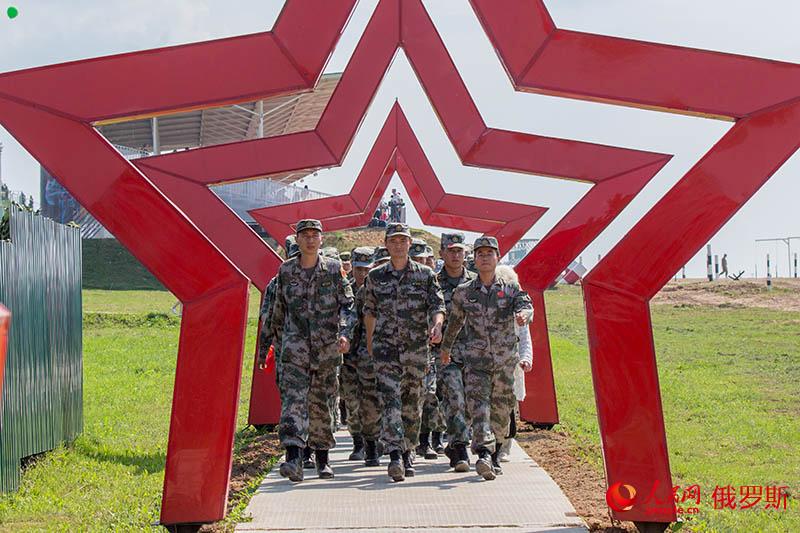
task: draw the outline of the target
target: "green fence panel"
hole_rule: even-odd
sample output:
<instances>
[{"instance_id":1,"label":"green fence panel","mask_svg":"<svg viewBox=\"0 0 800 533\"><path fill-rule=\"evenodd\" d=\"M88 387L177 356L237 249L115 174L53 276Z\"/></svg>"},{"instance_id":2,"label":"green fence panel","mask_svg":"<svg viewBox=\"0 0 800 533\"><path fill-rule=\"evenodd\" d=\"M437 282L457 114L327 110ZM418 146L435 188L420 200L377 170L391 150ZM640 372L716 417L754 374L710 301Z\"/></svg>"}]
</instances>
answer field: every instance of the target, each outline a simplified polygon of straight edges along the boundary
<instances>
[{"instance_id":1,"label":"green fence panel","mask_svg":"<svg viewBox=\"0 0 800 533\"><path fill-rule=\"evenodd\" d=\"M0 412L0 491L12 491L18 489L21 459L53 449L61 443L74 440L83 429L82 322L81 283L81 240L79 230L11 206L10 211L10 240L0 241L0 301L11 311L13 319L9 334Z\"/></svg>"}]
</instances>

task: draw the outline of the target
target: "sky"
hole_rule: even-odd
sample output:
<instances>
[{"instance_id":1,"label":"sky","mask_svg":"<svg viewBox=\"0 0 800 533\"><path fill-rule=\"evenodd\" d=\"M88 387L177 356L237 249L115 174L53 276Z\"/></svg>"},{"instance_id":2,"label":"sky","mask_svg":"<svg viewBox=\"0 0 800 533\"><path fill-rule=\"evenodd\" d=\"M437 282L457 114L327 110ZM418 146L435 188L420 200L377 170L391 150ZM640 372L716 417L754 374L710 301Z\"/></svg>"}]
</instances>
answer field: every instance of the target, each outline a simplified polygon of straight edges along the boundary
<instances>
[{"instance_id":1,"label":"sky","mask_svg":"<svg viewBox=\"0 0 800 533\"><path fill-rule=\"evenodd\" d=\"M728 122L515 92L466 0L423 0L487 124L491 127L673 154L671 162L657 175L610 226L581 254L585 265L591 268L720 137L732 126ZM283 0L172 0L168 2L149 0L59 1L31 0L5 1L19 9L20 15L12 21L5 16L6 4L0 11L0 72L91 57L263 31L272 27ZM558 27L608 35L728 52L800 63L799 1L771 0L756 3L748 0L602 0L545 0ZM391 66L341 168L324 170L305 181L313 189L336 194L349 190L393 102L399 101L447 192L541 205L551 208L526 236L540 239L588 189L590 185L516 173L462 167L404 55L400 51ZM773 275L787 276L790 261L785 244L756 244L754 239L800 236L800 155L795 154L710 241L714 254L727 253L731 271L764 277L767 252L772 255ZM38 203L39 164L0 126L0 140L3 144L2 179L13 189L33 193ZM378 0L360 1L325 72L342 71ZM687 277L705 276L705 246L686 264ZM422 226L416 213L409 209L409 222ZM403 189L397 177L389 186ZM794 240L793 251L800 252L800 240Z\"/></svg>"}]
</instances>

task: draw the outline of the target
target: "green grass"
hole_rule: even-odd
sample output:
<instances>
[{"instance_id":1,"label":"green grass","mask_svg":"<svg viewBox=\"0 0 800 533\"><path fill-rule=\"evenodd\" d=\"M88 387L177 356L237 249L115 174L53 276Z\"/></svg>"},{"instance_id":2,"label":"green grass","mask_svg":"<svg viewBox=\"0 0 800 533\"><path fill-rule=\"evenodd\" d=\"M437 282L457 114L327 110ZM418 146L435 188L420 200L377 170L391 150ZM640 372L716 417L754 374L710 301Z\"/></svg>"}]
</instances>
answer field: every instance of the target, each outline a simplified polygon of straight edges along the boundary
<instances>
[{"instance_id":1,"label":"green grass","mask_svg":"<svg viewBox=\"0 0 800 533\"><path fill-rule=\"evenodd\" d=\"M84 308L88 312L84 332L84 384L85 424L84 433L72 444L43 455L24 472L18 493L0 496L0 529L4 531L95 531L148 529L158 521L179 330L179 321L173 316L165 316L175 299L167 293L151 292L120 292L85 291ZM239 412L238 428L245 427L253 358L245 357ZM253 354L256 322L251 319L247 331L246 354ZM134 311L121 315L109 314L127 307Z\"/></svg>"},{"instance_id":2,"label":"green grass","mask_svg":"<svg viewBox=\"0 0 800 533\"><path fill-rule=\"evenodd\" d=\"M800 531L800 504L792 499L788 510L763 512L714 510L709 503L712 489L718 485L787 485L796 499L800 485L800 401L797 393L800 382L800 314L773 310L701 307L677 307L658 305L651 308L661 391L673 481L682 487L695 483L700 485L705 503L691 527L699 531ZM576 441L584 457L598 469L603 469L586 339L586 333L579 288L570 287L547 293L547 302L561 425Z\"/></svg>"},{"instance_id":3,"label":"green grass","mask_svg":"<svg viewBox=\"0 0 800 533\"><path fill-rule=\"evenodd\" d=\"M116 239L83 239L82 244L83 272L83 287L90 289L121 290L158 290L165 291L163 285L128 252Z\"/></svg>"},{"instance_id":4,"label":"green grass","mask_svg":"<svg viewBox=\"0 0 800 533\"><path fill-rule=\"evenodd\" d=\"M44 455L25 471L19 493L0 496L0 531L77 530L142 530L158 520L178 335L178 318L170 312L175 299L165 291L115 291L85 290L84 299L85 432L75 443ZM800 486L800 406L796 388L800 380L800 314L757 309L655 306L652 313L672 472L676 485L700 484L706 502L714 485L789 485L795 497ZM602 466L580 288L561 288L546 295L562 428L574 438L585 458L601 472ZM800 531L800 514L796 500L788 511L757 514L743 511L717 511L705 505L691 527L701 531ZM252 359L246 355L242 384L236 449L253 437L249 430L244 430ZM253 353L258 292L252 291L246 354ZM234 522L247 503L244 495L234 503Z\"/></svg>"}]
</instances>

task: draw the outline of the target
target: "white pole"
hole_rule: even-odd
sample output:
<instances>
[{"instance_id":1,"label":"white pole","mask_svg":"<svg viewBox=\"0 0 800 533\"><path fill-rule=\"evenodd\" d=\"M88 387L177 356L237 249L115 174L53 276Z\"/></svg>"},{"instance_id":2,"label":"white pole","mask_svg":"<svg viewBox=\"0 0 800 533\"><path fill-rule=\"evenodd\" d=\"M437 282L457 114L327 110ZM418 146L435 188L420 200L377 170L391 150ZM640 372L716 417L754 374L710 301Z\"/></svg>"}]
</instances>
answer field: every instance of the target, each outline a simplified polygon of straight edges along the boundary
<instances>
[{"instance_id":1,"label":"white pole","mask_svg":"<svg viewBox=\"0 0 800 533\"><path fill-rule=\"evenodd\" d=\"M719 257L716 253L714 256L714 262L715 278L719 278Z\"/></svg>"},{"instance_id":2,"label":"white pole","mask_svg":"<svg viewBox=\"0 0 800 533\"><path fill-rule=\"evenodd\" d=\"M160 137L158 127L158 117L153 117L151 120L152 135L153 155L160 155Z\"/></svg>"},{"instance_id":3,"label":"white pole","mask_svg":"<svg viewBox=\"0 0 800 533\"><path fill-rule=\"evenodd\" d=\"M709 243L707 246L707 275L708 281L713 281L712 262L711 246Z\"/></svg>"}]
</instances>

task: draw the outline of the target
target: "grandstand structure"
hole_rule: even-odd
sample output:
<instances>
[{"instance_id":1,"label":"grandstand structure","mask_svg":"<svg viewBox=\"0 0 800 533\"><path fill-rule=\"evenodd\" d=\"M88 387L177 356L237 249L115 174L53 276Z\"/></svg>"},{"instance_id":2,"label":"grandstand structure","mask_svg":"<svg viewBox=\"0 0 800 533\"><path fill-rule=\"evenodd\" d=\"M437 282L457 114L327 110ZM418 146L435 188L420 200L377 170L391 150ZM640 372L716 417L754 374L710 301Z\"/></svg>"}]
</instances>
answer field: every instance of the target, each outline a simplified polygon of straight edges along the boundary
<instances>
[{"instance_id":1,"label":"grandstand structure","mask_svg":"<svg viewBox=\"0 0 800 533\"><path fill-rule=\"evenodd\" d=\"M202 109L185 111L148 118L124 119L98 123L94 127L127 159L131 159L240 141L282 135L314 129L341 77L340 73L324 74L313 91ZM261 229L248 213L249 209L326 197L324 193L310 190L297 183L316 169L260 177L239 183L211 186L212 191L251 227L263 235ZM75 222L80 225L82 238L110 238L110 234L58 184L56 179L42 169L42 214L63 223Z\"/></svg>"}]
</instances>

